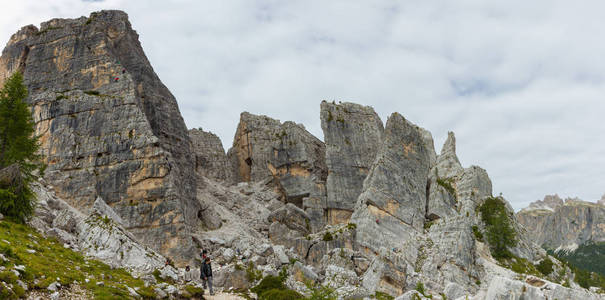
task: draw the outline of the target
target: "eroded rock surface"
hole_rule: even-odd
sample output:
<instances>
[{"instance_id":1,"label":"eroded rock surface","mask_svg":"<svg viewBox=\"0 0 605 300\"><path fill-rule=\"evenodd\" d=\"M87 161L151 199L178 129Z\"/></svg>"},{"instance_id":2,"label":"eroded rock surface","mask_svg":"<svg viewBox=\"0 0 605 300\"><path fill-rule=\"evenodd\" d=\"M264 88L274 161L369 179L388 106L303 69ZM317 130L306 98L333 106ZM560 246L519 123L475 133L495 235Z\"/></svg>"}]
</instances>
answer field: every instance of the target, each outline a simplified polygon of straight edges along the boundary
<instances>
[{"instance_id":1,"label":"eroded rock surface","mask_svg":"<svg viewBox=\"0 0 605 300\"><path fill-rule=\"evenodd\" d=\"M292 203L307 212L311 218L311 226L316 229L320 228L323 223L323 209L325 205L325 183L327 172L325 161L325 147L324 143L309 133L303 126L289 121L283 123L265 116L259 116L245 112L241 115L233 145L228 154L235 171L234 177L236 181L255 182L272 178L277 190L281 193L285 202Z\"/></svg>"},{"instance_id":2,"label":"eroded rock surface","mask_svg":"<svg viewBox=\"0 0 605 300\"><path fill-rule=\"evenodd\" d=\"M327 219L330 224L346 223L350 217L358 198L361 193L364 181L373 163L379 148L384 130L382 122L378 116L371 107L350 103L335 104L322 101L320 116L326 147L326 164L329 172L327 179Z\"/></svg>"},{"instance_id":3,"label":"eroded rock surface","mask_svg":"<svg viewBox=\"0 0 605 300\"><path fill-rule=\"evenodd\" d=\"M552 196L546 196L543 201L537 201L533 203L528 207L518 212L516 215L517 220L526 228L529 235L534 242L549 249L558 250L573 251L579 246L589 241L596 242L601 242L605 241L605 206L597 203L589 202L576 199L566 199L564 203L557 195Z\"/></svg>"},{"instance_id":4,"label":"eroded rock surface","mask_svg":"<svg viewBox=\"0 0 605 300\"><path fill-rule=\"evenodd\" d=\"M188 227L197 224L198 203L195 199L196 179L190 159L192 153L186 128L173 96L157 77L146 57L125 13L118 11L102 11L76 19L55 19L42 23L40 29L30 25L23 28L11 37L0 58L0 83L15 71L22 71L29 93L28 102L31 106L45 161L48 166L46 178L55 188L57 194L79 210L87 213L97 197L103 198L127 223L126 228L147 245L176 258L185 256L193 245L187 237Z\"/></svg>"},{"instance_id":5,"label":"eroded rock surface","mask_svg":"<svg viewBox=\"0 0 605 300\"><path fill-rule=\"evenodd\" d=\"M195 155L195 168L198 174L219 181L229 184L233 183L232 174L233 176L232 168L224 149L221 140L213 133L204 131L201 129L189 129L189 136L192 143L193 151Z\"/></svg>"}]
</instances>

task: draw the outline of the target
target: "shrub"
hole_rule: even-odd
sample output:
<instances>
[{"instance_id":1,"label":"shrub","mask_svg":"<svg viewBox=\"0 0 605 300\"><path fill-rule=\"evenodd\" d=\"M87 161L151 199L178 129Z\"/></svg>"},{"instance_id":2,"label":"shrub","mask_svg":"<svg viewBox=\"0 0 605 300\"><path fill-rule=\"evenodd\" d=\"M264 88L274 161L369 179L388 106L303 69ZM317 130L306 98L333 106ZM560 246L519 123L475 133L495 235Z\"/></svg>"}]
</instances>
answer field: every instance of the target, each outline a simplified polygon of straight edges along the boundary
<instances>
[{"instance_id":1,"label":"shrub","mask_svg":"<svg viewBox=\"0 0 605 300\"><path fill-rule=\"evenodd\" d=\"M259 300L290 300L305 299L304 296L293 290L286 289L284 290L275 289L271 289L259 295Z\"/></svg>"},{"instance_id":2,"label":"shrub","mask_svg":"<svg viewBox=\"0 0 605 300\"><path fill-rule=\"evenodd\" d=\"M417 290L415 291L417 291L423 295L425 295L425 290L424 286L422 282L418 282L415 289Z\"/></svg>"},{"instance_id":3,"label":"shrub","mask_svg":"<svg viewBox=\"0 0 605 300\"><path fill-rule=\"evenodd\" d=\"M479 208L481 214L481 218L486 227L486 235L487 241L490 247L490 251L493 257L499 260L513 257L508 248L516 246L517 242L516 237L516 233L511 224L511 223L508 211L504 202L500 197L488 197L485 201Z\"/></svg>"},{"instance_id":4,"label":"shrub","mask_svg":"<svg viewBox=\"0 0 605 300\"><path fill-rule=\"evenodd\" d=\"M323 236L323 241L332 241L334 239L332 234L330 232L326 232Z\"/></svg>"},{"instance_id":5,"label":"shrub","mask_svg":"<svg viewBox=\"0 0 605 300\"><path fill-rule=\"evenodd\" d=\"M390 295L383 292L375 292L375 298L378 300L393 300L394 298L394 297Z\"/></svg>"},{"instance_id":6,"label":"shrub","mask_svg":"<svg viewBox=\"0 0 605 300\"><path fill-rule=\"evenodd\" d=\"M457 195L455 190L452 184L453 182L453 178L437 178L437 184L442 187L452 196L457 199Z\"/></svg>"},{"instance_id":7,"label":"shrub","mask_svg":"<svg viewBox=\"0 0 605 300\"><path fill-rule=\"evenodd\" d=\"M483 242L483 235L479 229L477 225L473 225L472 228L473 233L475 237L478 241Z\"/></svg>"},{"instance_id":8,"label":"shrub","mask_svg":"<svg viewBox=\"0 0 605 300\"><path fill-rule=\"evenodd\" d=\"M549 257L547 257L541 261L536 267L538 271L546 276L547 276L552 273L553 269L553 264L552 259L551 261Z\"/></svg>"},{"instance_id":9,"label":"shrub","mask_svg":"<svg viewBox=\"0 0 605 300\"><path fill-rule=\"evenodd\" d=\"M310 300L336 300L337 296L334 289L327 286L320 285L316 286L313 286L312 282L310 280L306 280L308 281L305 281L305 285L310 291L310 296L305 299Z\"/></svg>"},{"instance_id":10,"label":"shrub","mask_svg":"<svg viewBox=\"0 0 605 300\"><path fill-rule=\"evenodd\" d=\"M204 293L204 289L197 287L189 285L187 285L185 286L185 290L189 295L190 297L201 298L203 297Z\"/></svg>"},{"instance_id":11,"label":"shrub","mask_svg":"<svg viewBox=\"0 0 605 300\"><path fill-rule=\"evenodd\" d=\"M99 93L101 92L93 90L90 90L83 92L88 95L93 95L97 96L101 94Z\"/></svg>"},{"instance_id":12,"label":"shrub","mask_svg":"<svg viewBox=\"0 0 605 300\"><path fill-rule=\"evenodd\" d=\"M262 279L260 283L256 286L251 289L250 290L260 296L262 294L267 291L274 289L287 289L283 282L285 280L279 277L269 275Z\"/></svg>"},{"instance_id":13,"label":"shrub","mask_svg":"<svg viewBox=\"0 0 605 300\"><path fill-rule=\"evenodd\" d=\"M255 268L253 263L251 262L250 262L246 270L247 278L249 282L254 282L262 278L262 271L258 270Z\"/></svg>"}]
</instances>

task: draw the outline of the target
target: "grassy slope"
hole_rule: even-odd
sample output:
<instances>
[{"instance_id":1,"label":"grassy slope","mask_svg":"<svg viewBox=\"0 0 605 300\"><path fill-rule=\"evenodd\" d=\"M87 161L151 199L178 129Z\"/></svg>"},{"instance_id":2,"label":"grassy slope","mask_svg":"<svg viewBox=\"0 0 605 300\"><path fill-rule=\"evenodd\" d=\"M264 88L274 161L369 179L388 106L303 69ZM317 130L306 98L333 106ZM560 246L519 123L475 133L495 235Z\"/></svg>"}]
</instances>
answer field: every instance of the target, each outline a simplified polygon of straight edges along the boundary
<instances>
[{"instance_id":1,"label":"grassy slope","mask_svg":"<svg viewBox=\"0 0 605 300\"><path fill-rule=\"evenodd\" d=\"M16 283L17 278L11 270L16 265L25 265L25 272L20 273L20 280L24 281L32 289L45 290L50 283L57 281L64 287L76 282L84 288L88 290L98 299L130 298L126 286L133 288L138 288L140 294L149 297L156 297L151 287L145 288L143 280L134 278L125 269L113 269L101 262L86 258L80 254L64 247L57 241L43 237L30 227L2 219L0 223L0 251L9 261L0 261L0 265L7 268L0 273L0 280L12 285L13 292L0 288L0 298L16 298L23 295L23 291ZM35 253L31 253L26 250L35 250ZM97 285L101 280L104 285ZM89 282L84 282L87 277Z\"/></svg>"}]
</instances>

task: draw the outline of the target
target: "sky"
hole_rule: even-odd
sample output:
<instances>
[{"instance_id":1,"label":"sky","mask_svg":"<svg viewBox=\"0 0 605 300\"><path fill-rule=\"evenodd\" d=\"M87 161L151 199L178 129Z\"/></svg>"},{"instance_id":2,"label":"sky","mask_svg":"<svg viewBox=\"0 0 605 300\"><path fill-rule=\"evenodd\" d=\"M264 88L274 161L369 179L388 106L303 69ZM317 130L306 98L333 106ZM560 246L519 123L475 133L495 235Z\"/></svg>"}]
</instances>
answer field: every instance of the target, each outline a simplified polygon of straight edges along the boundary
<instances>
[{"instance_id":1,"label":"sky","mask_svg":"<svg viewBox=\"0 0 605 300\"><path fill-rule=\"evenodd\" d=\"M319 116L320 101L353 102L374 107L384 122L392 112L399 112L408 119L432 132L438 154L449 130L455 132L457 139L457 154L463 166L478 165L487 170L493 183L494 194L501 193L517 210L548 194L558 193L562 197L576 197L594 202L605 193L605 76L604 1L511 0L505 1L466 0L354 1L347 0L321 1L253 1L117 0L85 1L69 0L41 1L24 0L20 1L0 1L0 44L5 45L11 35L21 27L55 18L76 18L103 9L120 9L126 12L156 73L175 96L187 126L217 133L227 150L231 145L240 114L244 111L301 123L318 138L323 139Z\"/></svg>"}]
</instances>

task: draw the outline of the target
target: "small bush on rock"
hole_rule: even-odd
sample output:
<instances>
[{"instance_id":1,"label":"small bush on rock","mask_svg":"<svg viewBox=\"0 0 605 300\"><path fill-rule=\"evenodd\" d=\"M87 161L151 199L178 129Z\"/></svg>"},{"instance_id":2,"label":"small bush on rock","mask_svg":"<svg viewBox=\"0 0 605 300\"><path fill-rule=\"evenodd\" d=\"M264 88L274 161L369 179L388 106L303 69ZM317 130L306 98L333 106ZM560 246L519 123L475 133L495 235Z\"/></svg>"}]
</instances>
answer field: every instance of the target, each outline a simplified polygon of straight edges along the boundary
<instances>
[{"instance_id":1,"label":"small bush on rock","mask_svg":"<svg viewBox=\"0 0 605 300\"><path fill-rule=\"evenodd\" d=\"M537 266L538 271L546 276L547 276L552 273L553 269L553 264L552 259L551 261L549 257L547 257L541 261Z\"/></svg>"},{"instance_id":2,"label":"small bush on rock","mask_svg":"<svg viewBox=\"0 0 605 300\"><path fill-rule=\"evenodd\" d=\"M272 289L287 289L283 282L284 281L281 277L273 276L269 275L262 279L260 283L256 286L250 290L260 296L263 293Z\"/></svg>"}]
</instances>

